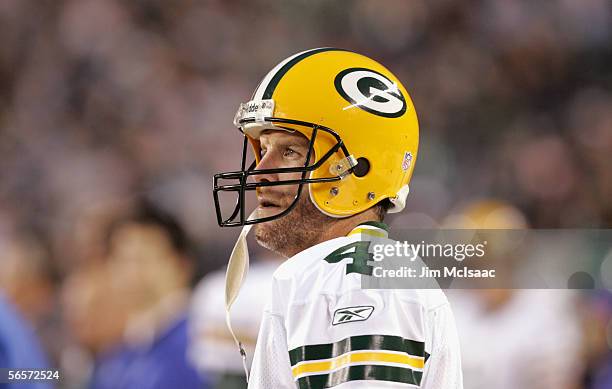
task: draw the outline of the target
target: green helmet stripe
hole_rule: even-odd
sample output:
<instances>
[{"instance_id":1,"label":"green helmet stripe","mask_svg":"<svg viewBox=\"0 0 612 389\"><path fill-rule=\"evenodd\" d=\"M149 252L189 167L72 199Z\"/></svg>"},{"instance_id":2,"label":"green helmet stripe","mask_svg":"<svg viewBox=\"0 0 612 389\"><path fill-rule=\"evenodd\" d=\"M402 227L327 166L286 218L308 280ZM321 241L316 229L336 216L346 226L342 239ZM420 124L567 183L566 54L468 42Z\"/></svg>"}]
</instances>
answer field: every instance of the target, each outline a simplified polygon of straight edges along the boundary
<instances>
[{"instance_id":1,"label":"green helmet stripe","mask_svg":"<svg viewBox=\"0 0 612 389\"><path fill-rule=\"evenodd\" d=\"M344 51L346 50L335 48L318 48L303 52L293 57L281 66L272 76L267 84L267 85L260 84L254 96L259 95L258 91L259 93L264 87L263 94L261 95L261 99L271 99L274 92L280 81L285 74L296 64L306 58L315 54L328 51Z\"/></svg>"}]
</instances>

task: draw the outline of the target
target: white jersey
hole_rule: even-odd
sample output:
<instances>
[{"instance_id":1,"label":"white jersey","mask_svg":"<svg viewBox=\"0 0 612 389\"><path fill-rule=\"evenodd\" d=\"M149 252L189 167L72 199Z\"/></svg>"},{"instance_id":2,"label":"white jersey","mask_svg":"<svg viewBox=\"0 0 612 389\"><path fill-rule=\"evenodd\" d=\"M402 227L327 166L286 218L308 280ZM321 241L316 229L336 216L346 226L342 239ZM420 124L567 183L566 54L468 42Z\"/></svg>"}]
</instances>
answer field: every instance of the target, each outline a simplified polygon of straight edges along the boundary
<instances>
[{"instance_id":1,"label":"white jersey","mask_svg":"<svg viewBox=\"0 0 612 389\"><path fill-rule=\"evenodd\" d=\"M459 346L453 315L445 295L440 289L406 290L361 289L361 275L371 271L367 250L371 236L387 239L386 225L369 221L357 227L346 237L337 238L312 247L285 261L274 274L271 299L264 312L256 348L249 389L364 388L405 388L448 389L463 388Z\"/></svg>"}]
</instances>

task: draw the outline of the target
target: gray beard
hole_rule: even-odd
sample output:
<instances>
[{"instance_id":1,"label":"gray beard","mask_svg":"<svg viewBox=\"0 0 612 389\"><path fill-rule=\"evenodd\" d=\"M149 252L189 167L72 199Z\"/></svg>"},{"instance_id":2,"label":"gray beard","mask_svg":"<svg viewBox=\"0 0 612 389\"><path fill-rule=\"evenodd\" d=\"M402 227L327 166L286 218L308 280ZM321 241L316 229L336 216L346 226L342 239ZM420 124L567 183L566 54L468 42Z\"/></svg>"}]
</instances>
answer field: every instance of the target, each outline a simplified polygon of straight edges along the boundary
<instances>
[{"instance_id":1,"label":"gray beard","mask_svg":"<svg viewBox=\"0 0 612 389\"><path fill-rule=\"evenodd\" d=\"M294 209L285 216L275 220L255 225L255 237L257 242L263 247L279 254L285 257L290 257L320 242L323 234L338 220L324 214L319 210L315 206L311 201L307 189L301 195Z\"/></svg>"}]
</instances>

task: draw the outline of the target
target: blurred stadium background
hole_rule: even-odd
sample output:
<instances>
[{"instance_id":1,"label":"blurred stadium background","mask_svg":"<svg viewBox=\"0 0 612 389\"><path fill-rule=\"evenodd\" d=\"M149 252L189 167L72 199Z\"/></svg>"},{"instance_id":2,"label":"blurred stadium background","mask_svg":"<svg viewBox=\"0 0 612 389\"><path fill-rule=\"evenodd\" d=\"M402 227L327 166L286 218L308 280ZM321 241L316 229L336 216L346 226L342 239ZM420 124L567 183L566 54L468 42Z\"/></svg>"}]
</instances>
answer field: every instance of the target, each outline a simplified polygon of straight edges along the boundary
<instances>
[{"instance_id":1,"label":"blurred stadium background","mask_svg":"<svg viewBox=\"0 0 612 389\"><path fill-rule=\"evenodd\" d=\"M436 227L453 212L479 199L497 198L517 208L531 228L611 228L612 219L612 3L606 0L502 1L487 0L287 1L37 0L0 0L0 287L5 298L34 329L51 366L62 368L65 377L59 387L86 387L93 376L97 387L121 387L116 383L103 383L104 357L150 327L159 329L180 312L146 316L159 305L186 307L195 281L224 265L239 230L217 227L211 193L212 174L238 168L241 142L231 123L238 104L247 100L263 75L276 63L291 54L311 47L334 46L359 51L382 62L404 82L417 107L421 128L421 147L406 213L388 220L395 226ZM549 318L541 332L561 321L574 320L579 332L565 338L575 358L549 365L548 373L569 365L572 371L558 388L611 388L612 304L608 293L600 292L572 297L572 309ZM196 260L188 265L178 260L182 246L166 247L173 233L162 228L160 234L145 232L131 244L130 233L111 233L116 224L142 210L142 201L175 219L193 245L188 251ZM527 383L506 387L547 388L546 374L534 373ZM494 357L481 356L468 364L476 371L496 367ZM167 257L155 258L152 247L170 251ZM494 333L499 322L491 320L488 329Z\"/></svg>"}]
</instances>

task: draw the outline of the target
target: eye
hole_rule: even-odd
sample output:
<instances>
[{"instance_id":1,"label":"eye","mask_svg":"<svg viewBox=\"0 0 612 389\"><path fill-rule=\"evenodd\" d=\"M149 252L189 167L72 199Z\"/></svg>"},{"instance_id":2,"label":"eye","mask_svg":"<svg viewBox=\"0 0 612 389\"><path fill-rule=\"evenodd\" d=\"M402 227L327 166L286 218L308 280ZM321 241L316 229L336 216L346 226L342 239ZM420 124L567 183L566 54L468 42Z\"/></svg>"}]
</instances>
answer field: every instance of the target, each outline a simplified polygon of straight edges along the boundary
<instances>
[{"instance_id":1,"label":"eye","mask_svg":"<svg viewBox=\"0 0 612 389\"><path fill-rule=\"evenodd\" d=\"M284 152L283 153L283 157L287 157L292 158L290 157L295 157L299 156L299 153L298 153L294 150L290 148L286 148Z\"/></svg>"},{"instance_id":2,"label":"eye","mask_svg":"<svg viewBox=\"0 0 612 389\"><path fill-rule=\"evenodd\" d=\"M261 160L261 158L263 158L266 153L266 149L264 148L260 148L259 156Z\"/></svg>"}]
</instances>

